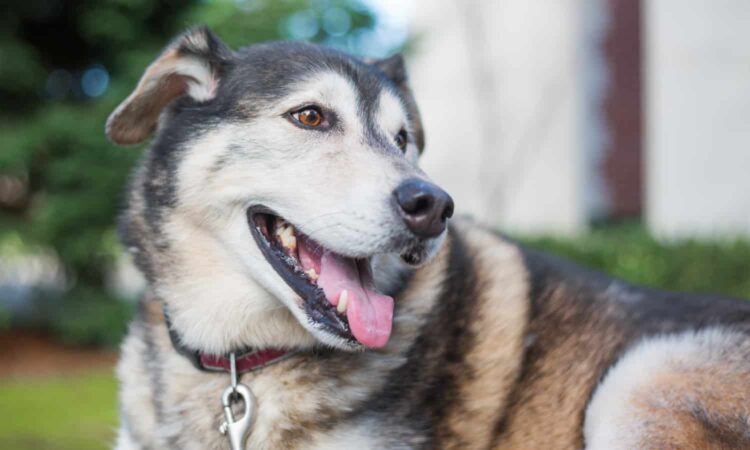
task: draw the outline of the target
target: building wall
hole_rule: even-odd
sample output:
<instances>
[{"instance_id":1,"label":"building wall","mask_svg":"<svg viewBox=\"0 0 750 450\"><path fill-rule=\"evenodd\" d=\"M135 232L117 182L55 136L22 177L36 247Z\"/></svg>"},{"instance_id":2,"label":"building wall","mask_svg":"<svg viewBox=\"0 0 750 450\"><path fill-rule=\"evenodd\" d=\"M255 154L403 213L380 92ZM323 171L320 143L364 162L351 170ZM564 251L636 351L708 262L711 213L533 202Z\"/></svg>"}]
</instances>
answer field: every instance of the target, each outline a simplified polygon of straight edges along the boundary
<instances>
[{"instance_id":1,"label":"building wall","mask_svg":"<svg viewBox=\"0 0 750 450\"><path fill-rule=\"evenodd\" d=\"M491 224L526 232L548 232L573 233L584 229L588 220L586 195L587 177L586 156L582 150L586 144L585 109L586 91L580 77L586 60L582 53L585 2L577 0L527 0L485 1L417 0L413 28L417 40L410 66L412 83L425 121L427 147L423 162L425 169L455 197L459 213L467 213Z\"/></svg>"},{"instance_id":2,"label":"building wall","mask_svg":"<svg viewBox=\"0 0 750 450\"><path fill-rule=\"evenodd\" d=\"M650 230L661 236L750 235L750 75L750 2L746 0L665 0L641 2L622 0L467 0L415 0L413 30L417 39L410 63L413 85L423 112L427 136L427 151L422 163L428 172L455 196L459 212L469 213L488 223L511 231L569 233L585 230L590 219L638 217L643 205Z\"/></svg>"},{"instance_id":3,"label":"building wall","mask_svg":"<svg viewBox=\"0 0 750 450\"><path fill-rule=\"evenodd\" d=\"M646 136L647 212L648 224L655 233L664 236L687 236L722 234L750 234L750 3L746 0L661 0L644 2L646 34Z\"/></svg>"}]
</instances>

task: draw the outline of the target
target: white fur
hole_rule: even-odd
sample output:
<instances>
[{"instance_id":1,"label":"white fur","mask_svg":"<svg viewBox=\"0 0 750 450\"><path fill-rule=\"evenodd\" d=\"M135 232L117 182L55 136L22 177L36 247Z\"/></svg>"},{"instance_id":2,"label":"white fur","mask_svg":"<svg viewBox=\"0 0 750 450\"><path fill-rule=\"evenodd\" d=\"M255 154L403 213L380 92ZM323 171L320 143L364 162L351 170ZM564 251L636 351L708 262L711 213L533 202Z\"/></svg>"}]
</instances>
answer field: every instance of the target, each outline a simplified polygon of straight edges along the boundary
<instances>
[{"instance_id":1,"label":"white fur","mask_svg":"<svg viewBox=\"0 0 750 450\"><path fill-rule=\"evenodd\" d=\"M218 82L208 65L196 58L182 58L174 70L184 76L188 78L188 95L199 101L205 101L214 98Z\"/></svg>"},{"instance_id":2,"label":"white fur","mask_svg":"<svg viewBox=\"0 0 750 450\"><path fill-rule=\"evenodd\" d=\"M387 439L397 432L391 427L387 436L378 435L378 423L374 421L366 421L363 423L340 427L335 429L331 432L320 435L313 442L308 450L378 450L386 448L390 450L409 450L417 448L402 441L397 444Z\"/></svg>"},{"instance_id":3,"label":"white fur","mask_svg":"<svg viewBox=\"0 0 750 450\"><path fill-rule=\"evenodd\" d=\"M128 432L123 426L117 431L117 440L115 444L114 450L139 450L140 448L137 444L132 438Z\"/></svg>"}]
</instances>

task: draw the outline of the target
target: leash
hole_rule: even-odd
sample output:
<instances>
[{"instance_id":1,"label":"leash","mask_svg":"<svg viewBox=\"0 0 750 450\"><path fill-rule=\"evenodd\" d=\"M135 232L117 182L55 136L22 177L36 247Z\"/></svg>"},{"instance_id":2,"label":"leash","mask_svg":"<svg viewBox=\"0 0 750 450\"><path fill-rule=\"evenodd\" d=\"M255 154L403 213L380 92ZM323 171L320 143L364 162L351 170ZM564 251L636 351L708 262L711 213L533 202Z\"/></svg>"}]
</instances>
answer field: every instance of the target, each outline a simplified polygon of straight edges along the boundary
<instances>
[{"instance_id":1,"label":"leash","mask_svg":"<svg viewBox=\"0 0 750 450\"><path fill-rule=\"evenodd\" d=\"M274 348L264 349L257 349L247 348L240 352L230 352L227 356L221 355L206 354L196 350L192 350L183 345L177 333L172 326L165 308L162 309L171 342L176 351L181 355L185 357L200 371L230 374L230 385L223 392L221 396L221 404L225 419L219 427L219 432L228 438L232 450L244 450L244 444L249 436L257 415L257 400L251 389L246 385L238 382L238 376L245 373L259 370L287 359L298 352ZM235 403L242 403L244 410L239 418L235 417L232 408Z\"/></svg>"}]
</instances>

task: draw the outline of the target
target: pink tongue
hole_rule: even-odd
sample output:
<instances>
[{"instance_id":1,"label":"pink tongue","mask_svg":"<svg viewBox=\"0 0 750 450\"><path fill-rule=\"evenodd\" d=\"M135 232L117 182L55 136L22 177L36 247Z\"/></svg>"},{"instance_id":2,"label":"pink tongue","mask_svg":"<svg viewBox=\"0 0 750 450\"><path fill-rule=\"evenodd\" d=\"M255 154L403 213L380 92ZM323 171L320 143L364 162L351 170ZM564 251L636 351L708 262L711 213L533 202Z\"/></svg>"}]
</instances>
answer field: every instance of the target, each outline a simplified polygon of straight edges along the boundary
<instances>
[{"instance_id":1,"label":"pink tongue","mask_svg":"<svg viewBox=\"0 0 750 450\"><path fill-rule=\"evenodd\" d=\"M393 299L377 292L374 286L371 273L364 268L360 269L354 259L346 258L330 252L324 252L320 261L320 268L318 284L323 290L327 298L332 304L337 305L342 291L347 290L347 318L354 337L362 344L371 348L380 348L386 345L391 333L393 317Z\"/></svg>"}]
</instances>

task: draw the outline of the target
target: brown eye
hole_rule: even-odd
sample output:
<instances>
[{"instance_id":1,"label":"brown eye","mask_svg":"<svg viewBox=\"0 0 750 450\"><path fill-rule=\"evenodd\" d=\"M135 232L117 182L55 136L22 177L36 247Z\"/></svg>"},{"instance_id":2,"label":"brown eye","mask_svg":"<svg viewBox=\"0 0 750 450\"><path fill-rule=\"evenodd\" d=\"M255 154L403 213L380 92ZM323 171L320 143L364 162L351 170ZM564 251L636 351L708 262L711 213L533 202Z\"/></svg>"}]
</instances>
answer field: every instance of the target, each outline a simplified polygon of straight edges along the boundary
<instances>
[{"instance_id":1,"label":"brown eye","mask_svg":"<svg viewBox=\"0 0 750 450\"><path fill-rule=\"evenodd\" d=\"M292 113L292 117L299 123L304 126L309 127L318 127L323 124L324 118L322 113L319 108L315 107L307 107L303 109L296 112Z\"/></svg>"},{"instance_id":2,"label":"brown eye","mask_svg":"<svg viewBox=\"0 0 750 450\"><path fill-rule=\"evenodd\" d=\"M403 151L405 151L407 143L407 135L406 131L402 129L399 132L394 138L396 146Z\"/></svg>"}]
</instances>

